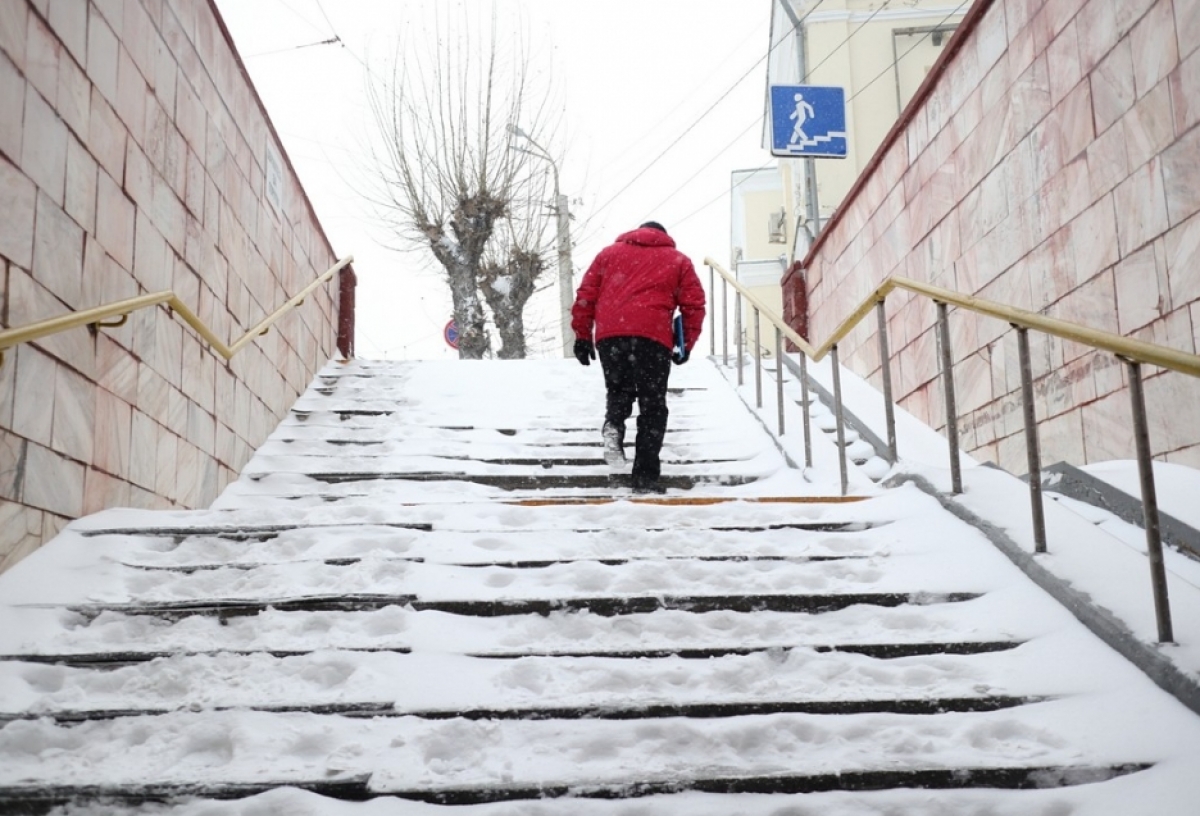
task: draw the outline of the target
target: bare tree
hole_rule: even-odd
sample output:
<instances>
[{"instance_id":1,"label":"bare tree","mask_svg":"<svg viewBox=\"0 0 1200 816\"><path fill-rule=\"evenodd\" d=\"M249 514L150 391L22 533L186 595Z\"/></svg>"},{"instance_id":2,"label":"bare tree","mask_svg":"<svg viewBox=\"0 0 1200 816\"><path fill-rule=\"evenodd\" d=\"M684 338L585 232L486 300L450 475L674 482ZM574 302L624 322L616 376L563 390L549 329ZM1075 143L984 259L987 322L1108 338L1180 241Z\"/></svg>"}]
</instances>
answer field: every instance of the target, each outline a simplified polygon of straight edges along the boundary
<instances>
[{"instance_id":1,"label":"bare tree","mask_svg":"<svg viewBox=\"0 0 1200 816\"><path fill-rule=\"evenodd\" d=\"M502 53L494 10L486 43L473 25L454 26L439 21L435 35L423 37L424 55L416 42L396 50L387 78L374 77L368 93L373 118L383 135L375 157L384 190L380 202L390 214L393 227L405 239L427 247L445 270L458 329L460 359L480 359L492 349L479 292L483 291L502 330L502 357L524 356L524 338L517 344L508 327L521 325L520 316L529 297L522 277L535 273L537 251L511 237L500 252L493 248L488 273L484 274L484 259L499 223L512 220L515 200L528 197L532 174L529 154L513 149L513 126L540 130L548 96L532 93L526 57L519 37L503 38L512 48Z\"/></svg>"}]
</instances>

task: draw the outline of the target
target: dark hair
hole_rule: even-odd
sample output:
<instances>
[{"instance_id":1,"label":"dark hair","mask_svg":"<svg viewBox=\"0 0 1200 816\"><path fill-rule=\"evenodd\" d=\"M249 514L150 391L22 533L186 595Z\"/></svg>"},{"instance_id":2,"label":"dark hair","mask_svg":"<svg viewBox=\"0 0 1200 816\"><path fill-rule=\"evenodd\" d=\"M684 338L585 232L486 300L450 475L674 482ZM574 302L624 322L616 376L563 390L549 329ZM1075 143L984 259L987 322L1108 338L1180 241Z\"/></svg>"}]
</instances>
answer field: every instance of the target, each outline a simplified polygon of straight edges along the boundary
<instances>
[{"instance_id":1,"label":"dark hair","mask_svg":"<svg viewBox=\"0 0 1200 816\"><path fill-rule=\"evenodd\" d=\"M659 223L655 221L648 221L638 226L641 228L650 228L655 229L666 234L667 232L665 228Z\"/></svg>"}]
</instances>

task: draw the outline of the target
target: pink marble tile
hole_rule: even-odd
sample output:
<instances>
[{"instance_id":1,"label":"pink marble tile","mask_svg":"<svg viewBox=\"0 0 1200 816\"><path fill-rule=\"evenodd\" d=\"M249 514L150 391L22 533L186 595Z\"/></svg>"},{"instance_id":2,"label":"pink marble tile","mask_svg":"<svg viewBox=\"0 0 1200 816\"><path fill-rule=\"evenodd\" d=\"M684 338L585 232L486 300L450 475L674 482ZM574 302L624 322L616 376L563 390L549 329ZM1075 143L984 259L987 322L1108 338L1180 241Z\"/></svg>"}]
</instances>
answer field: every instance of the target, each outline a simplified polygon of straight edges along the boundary
<instances>
[{"instance_id":1,"label":"pink marble tile","mask_svg":"<svg viewBox=\"0 0 1200 816\"><path fill-rule=\"evenodd\" d=\"M135 243L133 273L135 277L148 292L158 292L171 289L173 268L165 240L151 222L146 209L140 209L136 215Z\"/></svg>"},{"instance_id":2,"label":"pink marble tile","mask_svg":"<svg viewBox=\"0 0 1200 816\"><path fill-rule=\"evenodd\" d=\"M23 69L26 61L26 49L28 25L28 7L22 3L2 3L0 7L0 51L5 52L12 61L19 67Z\"/></svg>"},{"instance_id":3,"label":"pink marble tile","mask_svg":"<svg viewBox=\"0 0 1200 816\"><path fill-rule=\"evenodd\" d=\"M1168 80L1174 114L1175 135L1182 135L1200 120L1200 50L1187 58L1172 74Z\"/></svg>"},{"instance_id":4,"label":"pink marble tile","mask_svg":"<svg viewBox=\"0 0 1200 816\"><path fill-rule=\"evenodd\" d=\"M97 174L98 166L95 160L74 137L70 137L68 144L64 205L68 215L88 233L95 233L97 189Z\"/></svg>"},{"instance_id":5,"label":"pink marble tile","mask_svg":"<svg viewBox=\"0 0 1200 816\"><path fill-rule=\"evenodd\" d=\"M129 51L131 58L143 76L150 78L153 74L153 43L156 36L155 26L141 3L136 0L126 0L124 8L122 42Z\"/></svg>"},{"instance_id":6,"label":"pink marble tile","mask_svg":"<svg viewBox=\"0 0 1200 816\"><path fill-rule=\"evenodd\" d=\"M1088 164L1082 157L1063 167L1039 192L1038 197L1031 203L1025 234L1035 238L1039 243L1052 235L1092 205Z\"/></svg>"},{"instance_id":7,"label":"pink marble tile","mask_svg":"<svg viewBox=\"0 0 1200 816\"><path fill-rule=\"evenodd\" d=\"M58 64L61 57L61 47L53 34L37 15L29 14L27 20L24 71L26 78L43 97L53 103L56 98L58 83Z\"/></svg>"},{"instance_id":8,"label":"pink marble tile","mask_svg":"<svg viewBox=\"0 0 1200 816\"><path fill-rule=\"evenodd\" d=\"M78 63L87 64L88 4L74 0L51 0L48 18L50 26L63 44Z\"/></svg>"},{"instance_id":9,"label":"pink marble tile","mask_svg":"<svg viewBox=\"0 0 1200 816\"><path fill-rule=\"evenodd\" d=\"M115 110L134 139L139 143L143 142L144 132L145 109L148 92L146 84L141 73L126 49L129 41L123 40L118 53L118 66L117 77L118 83L117 98L114 103Z\"/></svg>"},{"instance_id":10,"label":"pink marble tile","mask_svg":"<svg viewBox=\"0 0 1200 816\"><path fill-rule=\"evenodd\" d=\"M84 499L84 515L111 508L126 507L130 506L130 484L126 481L113 477L94 469L88 469L85 476Z\"/></svg>"},{"instance_id":11,"label":"pink marble tile","mask_svg":"<svg viewBox=\"0 0 1200 816\"><path fill-rule=\"evenodd\" d=\"M1077 21L1080 44L1080 53L1085 73L1090 73L1110 52L1121 36L1118 32L1113 3L1109 0L1090 0L1080 11Z\"/></svg>"},{"instance_id":12,"label":"pink marble tile","mask_svg":"<svg viewBox=\"0 0 1200 816\"><path fill-rule=\"evenodd\" d=\"M8 112L4 117L0 117L0 154L15 157L21 156L21 146L23 135L23 117L26 82L15 65L0 53L0 109Z\"/></svg>"},{"instance_id":13,"label":"pink marble tile","mask_svg":"<svg viewBox=\"0 0 1200 816\"><path fill-rule=\"evenodd\" d=\"M1159 290L1159 262L1156 257L1155 244L1150 244L1119 262L1113 269L1116 289L1118 330L1120 334L1128 334L1160 318L1167 303L1167 294Z\"/></svg>"},{"instance_id":14,"label":"pink marble tile","mask_svg":"<svg viewBox=\"0 0 1200 816\"><path fill-rule=\"evenodd\" d=\"M1129 167L1140 167L1165 150L1174 140L1174 132L1170 94L1167 83L1161 83L1141 99L1121 121L1121 125L1127 150Z\"/></svg>"},{"instance_id":15,"label":"pink marble tile","mask_svg":"<svg viewBox=\"0 0 1200 816\"><path fill-rule=\"evenodd\" d=\"M1102 398L1106 395L1121 391L1127 387L1126 366L1112 355L1098 355L1095 360L1093 368L1093 377L1095 389L1098 398ZM1127 395L1124 402L1128 405Z\"/></svg>"},{"instance_id":16,"label":"pink marble tile","mask_svg":"<svg viewBox=\"0 0 1200 816\"><path fill-rule=\"evenodd\" d=\"M123 32L124 12L124 0L92 0L94 18L97 11L101 15L118 36Z\"/></svg>"},{"instance_id":17,"label":"pink marble tile","mask_svg":"<svg viewBox=\"0 0 1200 816\"><path fill-rule=\"evenodd\" d=\"M1195 416L1196 405L1200 405L1200 379L1173 372L1167 372L1161 375L1147 378L1143 385L1148 408L1148 420L1152 450L1156 453L1196 445L1200 435L1193 422L1179 422L1179 416Z\"/></svg>"},{"instance_id":18,"label":"pink marble tile","mask_svg":"<svg viewBox=\"0 0 1200 816\"><path fill-rule=\"evenodd\" d=\"M138 403L138 362L131 352L106 333L97 336L97 384L114 397L132 405Z\"/></svg>"},{"instance_id":19,"label":"pink marble tile","mask_svg":"<svg viewBox=\"0 0 1200 816\"><path fill-rule=\"evenodd\" d=\"M128 476L129 481L146 489L154 489L157 479L157 465L159 457L159 448L161 427L142 411L133 410L131 420L130 445Z\"/></svg>"},{"instance_id":20,"label":"pink marble tile","mask_svg":"<svg viewBox=\"0 0 1200 816\"><path fill-rule=\"evenodd\" d=\"M24 173L28 176L56 203L61 205L64 196L68 131L65 124L46 101L33 88L28 88L25 99L24 126L20 166Z\"/></svg>"},{"instance_id":21,"label":"pink marble tile","mask_svg":"<svg viewBox=\"0 0 1200 816\"><path fill-rule=\"evenodd\" d=\"M1153 7L1133 28L1130 34L1134 72L1134 83L1138 97L1142 97L1153 89L1175 68L1179 61L1174 14L1171 0L1157 0Z\"/></svg>"},{"instance_id":22,"label":"pink marble tile","mask_svg":"<svg viewBox=\"0 0 1200 816\"><path fill-rule=\"evenodd\" d=\"M1082 284L1118 260L1117 219L1113 196L1105 196L1067 226L1074 255L1076 281Z\"/></svg>"},{"instance_id":23,"label":"pink marble tile","mask_svg":"<svg viewBox=\"0 0 1200 816\"><path fill-rule=\"evenodd\" d=\"M1124 39L1104 58L1090 75L1096 132L1101 133L1123 116L1133 105L1136 100L1136 94L1134 84L1134 70L1131 45L1129 39Z\"/></svg>"},{"instance_id":24,"label":"pink marble tile","mask_svg":"<svg viewBox=\"0 0 1200 816\"><path fill-rule=\"evenodd\" d=\"M53 395L51 448L81 462L90 462L93 454L96 410L96 388L94 384L64 366L59 366L56 371Z\"/></svg>"},{"instance_id":25,"label":"pink marble tile","mask_svg":"<svg viewBox=\"0 0 1200 816\"><path fill-rule=\"evenodd\" d=\"M38 444L30 444L27 449L26 472L23 499L26 504L69 518L77 518L82 514L83 498L84 466Z\"/></svg>"},{"instance_id":26,"label":"pink marble tile","mask_svg":"<svg viewBox=\"0 0 1200 816\"><path fill-rule=\"evenodd\" d=\"M88 77L95 86L106 98L110 104L117 100L117 73L119 46L116 36L101 14L93 13L89 17L88 24L86 69Z\"/></svg>"},{"instance_id":27,"label":"pink marble tile","mask_svg":"<svg viewBox=\"0 0 1200 816\"><path fill-rule=\"evenodd\" d=\"M1056 106L1083 78L1082 66L1080 61L1078 39L1076 27L1072 21L1052 42L1047 50L1048 71L1050 80L1051 101Z\"/></svg>"},{"instance_id":28,"label":"pink marble tile","mask_svg":"<svg viewBox=\"0 0 1200 816\"><path fill-rule=\"evenodd\" d=\"M157 444L154 449L156 455L154 491L160 495L168 498L173 501L179 501L179 492L177 482L178 471L184 465L179 460L179 447L184 444L180 438L169 432L162 430L159 434Z\"/></svg>"},{"instance_id":29,"label":"pink marble tile","mask_svg":"<svg viewBox=\"0 0 1200 816\"><path fill-rule=\"evenodd\" d=\"M189 403L188 410L188 432L185 439L202 451L213 451L216 444L216 422L212 413L196 403Z\"/></svg>"},{"instance_id":30,"label":"pink marble tile","mask_svg":"<svg viewBox=\"0 0 1200 816\"><path fill-rule=\"evenodd\" d=\"M133 270L135 238L135 225L136 215L134 205L106 172L98 172L97 189L96 237L108 254L124 269L129 271Z\"/></svg>"},{"instance_id":31,"label":"pink marble tile","mask_svg":"<svg viewBox=\"0 0 1200 816\"><path fill-rule=\"evenodd\" d=\"M56 204L45 194L39 193L36 208L36 220L34 233L33 272L39 283L72 308L81 308L83 257L83 230Z\"/></svg>"},{"instance_id":32,"label":"pink marble tile","mask_svg":"<svg viewBox=\"0 0 1200 816\"><path fill-rule=\"evenodd\" d=\"M87 144L91 153L108 173L111 178L124 179L124 173L127 131L114 111L97 90L92 90Z\"/></svg>"},{"instance_id":33,"label":"pink marble tile","mask_svg":"<svg viewBox=\"0 0 1200 816\"><path fill-rule=\"evenodd\" d=\"M1119 37L1129 33L1134 26L1146 15L1159 0L1123 0L1123 2L1113 4L1113 11L1116 28Z\"/></svg>"},{"instance_id":34,"label":"pink marble tile","mask_svg":"<svg viewBox=\"0 0 1200 816\"><path fill-rule=\"evenodd\" d=\"M1200 48L1200 7L1191 0L1173 0L1173 6L1179 54L1183 57L1187 57Z\"/></svg>"},{"instance_id":35,"label":"pink marble tile","mask_svg":"<svg viewBox=\"0 0 1200 816\"><path fill-rule=\"evenodd\" d=\"M1160 319L1149 325L1149 334L1145 334L1146 329L1142 329L1142 338L1158 345L1180 350L1189 353L1195 353L1193 342L1194 335L1189 310L1185 308L1176 310L1165 315Z\"/></svg>"},{"instance_id":36,"label":"pink marble tile","mask_svg":"<svg viewBox=\"0 0 1200 816\"><path fill-rule=\"evenodd\" d=\"M94 438L94 454L91 462L93 466L102 470L112 476L126 478L130 472L130 459L133 409L128 403L104 389L98 389L96 393L96 404Z\"/></svg>"},{"instance_id":37,"label":"pink marble tile","mask_svg":"<svg viewBox=\"0 0 1200 816\"><path fill-rule=\"evenodd\" d=\"M81 67L68 57L64 57L59 64L56 110L74 133L82 139L87 139L90 105L91 83Z\"/></svg>"},{"instance_id":38,"label":"pink marble tile","mask_svg":"<svg viewBox=\"0 0 1200 816\"><path fill-rule=\"evenodd\" d=\"M158 99L168 111L174 111L177 97L178 71L174 56L161 36L155 33L152 44L153 79L151 84Z\"/></svg>"},{"instance_id":39,"label":"pink marble tile","mask_svg":"<svg viewBox=\"0 0 1200 816\"><path fill-rule=\"evenodd\" d=\"M186 434L187 420L187 407L188 401L185 395L175 387L170 387L167 392L168 402L168 408L163 421L167 429L176 435L181 437Z\"/></svg>"},{"instance_id":40,"label":"pink marble tile","mask_svg":"<svg viewBox=\"0 0 1200 816\"><path fill-rule=\"evenodd\" d=\"M1128 176L1129 166L1125 127L1111 127L1088 145L1086 156L1090 185L1089 192L1093 200L1097 200L1110 191Z\"/></svg>"},{"instance_id":41,"label":"pink marble tile","mask_svg":"<svg viewBox=\"0 0 1200 816\"><path fill-rule=\"evenodd\" d=\"M15 364L15 389L13 395L13 415L11 428L16 434L45 445L49 445L52 431L52 412L46 408L47 385L55 382L56 365L54 360L33 345L24 344L6 354L10 358L5 364Z\"/></svg>"},{"instance_id":42,"label":"pink marble tile","mask_svg":"<svg viewBox=\"0 0 1200 816\"><path fill-rule=\"evenodd\" d=\"M1200 215L1196 215L1169 231L1165 237L1163 244L1167 274L1169 282L1169 310L1177 309L1191 303L1200 302Z\"/></svg>"},{"instance_id":43,"label":"pink marble tile","mask_svg":"<svg viewBox=\"0 0 1200 816\"><path fill-rule=\"evenodd\" d=\"M1172 226L1181 223L1200 210L1200 163L1196 160L1200 153L1200 129L1194 129L1161 154L1162 175L1165 183L1166 205Z\"/></svg>"},{"instance_id":44,"label":"pink marble tile","mask_svg":"<svg viewBox=\"0 0 1200 816\"><path fill-rule=\"evenodd\" d=\"M1039 428L1041 453L1044 462L1066 461L1071 462L1082 461L1084 453L1083 429L1081 416L1079 410L1073 410L1041 422Z\"/></svg>"},{"instance_id":45,"label":"pink marble tile","mask_svg":"<svg viewBox=\"0 0 1200 816\"><path fill-rule=\"evenodd\" d=\"M202 460L206 457L194 446L180 438L177 442L178 465L174 476L175 485L173 491L175 500L185 507L193 508L199 506L199 498L202 484L201 477Z\"/></svg>"},{"instance_id":46,"label":"pink marble tile","mask_svg":"<svg viewBox=\"0 0 1200 816\"><path fill-rule=\"evenodd\" d=\"M1129 431L1132 421L1129 399L1125 393L1112 393L1081 408L1084 432L1084 461L1094 462L1133 458L1134 454L1132 436Z\"/></svg>"},{"instance_id":47,"label":"pink marble tile","mask_svg":"<svg viewBox=\"0 0 1200 816\"><path fill-rule=\"evenodd\" d=\"M1051 114L1059 123L1058 135L1059 139L1058 152L1064 162L1069 162L1082 155L1096 136L1092 115L1091 88L1086 82L1075 86Z\"/></svg>"},{"instance_id":48,"label":"pink marble tile","mask_svg":"<svg viewBox=\"0 0 1200 816\"><path fill-rule=\"evenodd\" d=\"M1118 233L1122 255L1126 255L1166 232L1169 226L1166 193L1164 188L1163 169L1159 159L1154 159L1132 172L1129 178L1115 189L1114 194L1117 216Z\"/></svg>"},{"instance_id":49,"label":"pink marble tile","mask_svg":"<svg viewBox=\"0 0 1200 816\"><path fill-rule=\"evenodd\" d=\"M37 194L35 184L16 168L0 157L0 254L19 266L29 269L32 263L34 228Z\"/></svg>"}]
</instances>

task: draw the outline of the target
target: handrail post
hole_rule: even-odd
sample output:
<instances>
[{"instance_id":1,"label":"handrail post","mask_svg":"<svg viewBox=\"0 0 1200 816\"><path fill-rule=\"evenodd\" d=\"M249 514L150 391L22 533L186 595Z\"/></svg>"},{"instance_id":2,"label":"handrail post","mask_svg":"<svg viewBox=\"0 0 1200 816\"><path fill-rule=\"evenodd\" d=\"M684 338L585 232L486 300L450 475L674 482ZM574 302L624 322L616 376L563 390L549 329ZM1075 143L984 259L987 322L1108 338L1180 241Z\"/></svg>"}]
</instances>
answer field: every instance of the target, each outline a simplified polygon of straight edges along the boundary
<instances>
[{"instance_id":1,"label":"handrail post","mask_svg":"<svg viewBox=\"0 0 1200 816\"><path fill-rule=\"evenodd\" d=\"M845 496L848 492L848 470L846 450L844 420L840 376L840 369L837 346L835 344L831 349L830 356L833 373L833 378L836 426L836 438L839 451L839 465L841 485L841 495Z\"/></svg>"},{"instance_id":2,"label":"handrail post","mask_svg":"<svg viewBox=\"0 0 1200 816\"><path fill-rule=\"evenodd\" d=\"M785 432L784 405L783 376L782 332L776 325L775 331L776 384L777 400L778 432L781 437Z\"/></svg>"},{"instance_id":3,"label":"handrail post","mask_svg":"<svg viewBox=\"0 0 1200 816\"><path fill-rule=\"evenodd\" d=\"M762 379L760 330L760 310L755 306L754 313L754 348L755 370L756 406L760 410L762 407Z\"/></svg>"},{"instance_id":4,"label":"handrail post","mask_svg":"<svg viewBox=\"0 0 1200 816\"><path fill-rule=\"evenodd\" d=\"M890 364L890 357L885 308L885 301L882 297L877 303L876 309L877 313L881 371L882 379L889 460L894 466L898 460L896 428Z\"/></svg>"},{"instance_id":5,"label":"handrail post","mask_svg":"<svg viewBox=\"0 0 1200 816\"><path fill-rule=\"evenodd\" d=\"M710 355L715 357L716 332L715 287L715 269L709 264L709 290L712 303L709 308L710 328Z\"/></svg>"},{"instance_id":6,"label":"handrail post","mask_svg":"<svg viewBox=\"0 0 1200 816\"><path fill-rule=\"evenodd\" d=\"M1040 449L1038 437L1028 335L1027 328L1013 325L1017 332L1026 443L1033 530L1036 553L1047 553L1047 543L1040 468Z\"/></svg>"},{"instance_id":7,"label":"handrail post","mask_svg":"<svg viewBox=\"0 0 1200 816\"><path fill-rule=\"evenodd\" d=\"M803 437L805 453L805 467L811 469L813 465L810 402L810 395L807 368L807 355L801 350L799 357L801 376L801 390L803 425Z\"/></svg>"},{"instance_id":8,"label":"handrail post","mask_svg":"<svg viewBox=\"0 0 1200 816\"><path fill-rule=\"evenodd\" d=\"M735 290L735 337L737 380L738 386L742 386L744 382L743 362L744 346L742 319L742 299L741 292Z\"/></svg>"},{"instance_id":9,"label":"handrail post","mask_svg":"<svg viewBox=\"0 0 1200 816\"><path fill-rule=\"evenodd\" d=\"M728 335L729 331L728 310L729 290L728 281L722 276L722 334L723 356L723 365L728 368L729 360L729 350Z\"/></svg>"},{"instance_id":10,"label":"handrail post","mask_svg":"<svg viewBox=\"0 0 1200 816\"><path fill-rule=\"evenodd\" d=\"M950 341L947 310L947 304L936 300L941 351L946 410L947 434L948 438L952 491L955 495L963 492L959 453L959 444Z\"/></svg>"},{"instance_id":11,"label":"handrail post","mask_svg":"<svg viewBox=\"0 0 1200 816\"><path fill-rule=\"evenodd\" d=\"M1158 510L1140 363L1132 360L1125 360L1128 369L1138 467L1142 497L1145 533L1150 567L1159 642L1164 643L1174 642L1161 540L1160 518Z\"/></svg>"},{"instance_id":12,"label":"handrail post","mask_svg":"<svg viewBox=\"0 0 1200 816\"><path fill-rule=\"evenodd\" d=\"M339 273L337 347L344 360L354 358L355 342L356 308L356 293L357 277L351 266L347 265Z\"/></svg>"}]
</instances>

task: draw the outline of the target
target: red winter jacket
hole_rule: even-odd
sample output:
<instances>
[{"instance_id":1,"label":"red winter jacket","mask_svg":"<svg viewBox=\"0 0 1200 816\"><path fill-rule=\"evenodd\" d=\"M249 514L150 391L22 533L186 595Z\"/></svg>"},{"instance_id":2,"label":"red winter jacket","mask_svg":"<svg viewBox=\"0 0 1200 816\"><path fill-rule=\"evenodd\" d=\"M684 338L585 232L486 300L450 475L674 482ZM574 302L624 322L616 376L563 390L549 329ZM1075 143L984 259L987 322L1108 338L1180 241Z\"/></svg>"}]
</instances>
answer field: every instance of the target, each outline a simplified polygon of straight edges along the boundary
<instances>
[{"instance_id":1,"label":"red winter jacket","mask_svg":"<svg viewBox=\"0 0 1200 816\"><path fill-rule=\"evenodd\" d=\"M634 336L649 338L669 348L673 347L672 321L677 306L683 316L686 349L690 352L700 335L705 313L705 295L690 259L676 249L674 240L662 231L649 227L643 227L620 235L615 243L605 248L598 254L581 281L572 310L572 327L578 339L593 339L599 341L609 337Z\"/></svg>"}]
</instances>

